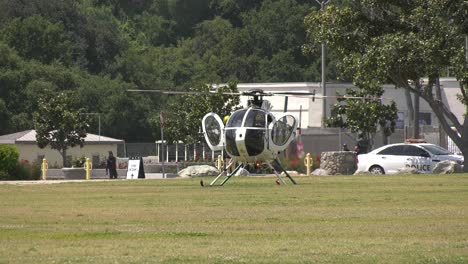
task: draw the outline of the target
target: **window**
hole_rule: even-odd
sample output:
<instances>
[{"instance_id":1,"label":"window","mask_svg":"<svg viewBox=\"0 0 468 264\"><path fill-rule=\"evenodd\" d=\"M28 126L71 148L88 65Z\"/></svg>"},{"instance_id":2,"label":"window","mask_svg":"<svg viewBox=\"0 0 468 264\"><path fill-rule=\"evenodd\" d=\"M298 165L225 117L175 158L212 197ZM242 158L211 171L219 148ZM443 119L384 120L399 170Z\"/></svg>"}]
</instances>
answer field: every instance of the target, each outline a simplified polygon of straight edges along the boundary
<instances>
[{"instance_id":1,"label":"window","mask_svg":"<svg viewBox=\"0 0 468 264\"><path fill-rule=\"evenodd\" d=\"M395 128L398 129L403 129L405 126L405 113L403 112L398 112L397 114L397 118L395 124Z\"/></svg>"},{"instance_id":2,"label":"window","mask_svg":"<svg viewBox=\"0 0 468 264\"><path fill-rule=\"evenodd\" d=\"M405 155L404 152L404 145L396 145L398 146L393 146L386 148L382 150L378 153L376 154L381 155Z\"/></svg>"},{"instance_id":3,"label":"window","mask_svg":"<svg viewBox=\"0 0 468 264\"><path fill-rule=\"evenodd\" d=\"M221 139L221 133L222 133L220 124L219 123L214 116L208 116L205 120L205 126L207 137L210 142L211 146L216 146L220 143Z\"/></svg>"},{"instance_id":4,"label":"window","mask_svg":"<svg viewBox=\"0 0 468 264\"><path fill-rule=\"evenodd\" d=\"M95 168L99 167L100 163L100 158L99 154L95 154L97 155L92 155L92 163L93 167L97 167Z\"/></svg>"},{"instance_id":5,"label":"window","mask_svg":"<svg viewBox=\"0 0 468 264\"><path fill-rule=\"evenodd\" d=\"M287 115L278 120L274 125L271 132L271 136L272 140L275 145L282 146L287 143L293 132L294 127L296 122L294 117L289 115Z\"/></svg>"},{"instance_id":6,"label":"window","mask_svg":"<svg viewBox=\"0 0 468 264\"><path fill-rule=\"evenodd\" d=\"M229 119L226 125L226 127L241 127L243 118L247 110L241 110L234 112Z\"/></svg>"},{"instance_id":7,"label":"window","mask_svg":"<svg viewBox=\"0 0 468 264\"><path fill-rule=\"evenodd\" d=\"M431 153L435 155L450 155L449 151L439 146L435 145L421 145L421 147L425 149Z\"/></svg>"},{"instance_id":8,"label":"window","mask_svg":"<svg viewBox=\"0 0 468 264\"><path fill-rule=\"evenodd\" d=\"M405 151L404 151L406 156L415 156L430 157L430 155L424 150L420 148L415 146L407 145L408 146L403 146L405 147Z\"/></svg>"},{"instance_id":9,"label":"window","mask_svg":"<svg viewBox=\"0 0 468 264\"><path fill-rule=\"evenodd\" d=\"M235 139L236 135L236 129L229 129L231 130L226 130L225 136L226 136L226 150L230 156L240 156L236 143Z\"/></svg>"},{"instance_id":10,"label":"window","mask_svg":"<svg viewBox=\"0 0 468 264\"><path fill-rule=\"evenodd\" d=\"M431 118L431 113L421 113L420 111L419 116L419 124L422 125L432 125Z\"/></svg>"},{"instance_id":11,"label":"window","mask_svg":"<svg viewBox=\"0 0 468 264\"><path fill-rule=\"evenodd\" d=\"M244 127L248 127L265 128L266 124L266 115L264 111L255 109L253 109L248 112L244 125Z\"/></svg>"},{"instance_id":12,"label":"window","mask_svg":"<svg viewBox=\"0 0 468 264\"><path fill-rule=\"evenodd\" d=\"M247 151L249 155L250 156L254 156L258 155L262 153L264 149L264 141L266 130L262 129L247 129L246 132L245 139L245 143Z\"/></svg>"}]
</instances>

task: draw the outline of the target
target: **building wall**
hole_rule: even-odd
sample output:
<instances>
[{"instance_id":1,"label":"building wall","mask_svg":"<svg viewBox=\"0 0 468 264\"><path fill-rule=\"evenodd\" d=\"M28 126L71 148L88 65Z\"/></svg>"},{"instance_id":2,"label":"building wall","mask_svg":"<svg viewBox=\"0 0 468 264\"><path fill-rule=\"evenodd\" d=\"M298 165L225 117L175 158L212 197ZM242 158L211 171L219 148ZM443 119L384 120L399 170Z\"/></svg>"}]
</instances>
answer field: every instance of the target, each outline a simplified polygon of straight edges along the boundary
<instances>
[{"instance_id":1,"label":"building wall","mask_svg":"<svg viewBox=\"0 0 468 264\"><path fill-rule=\"evenodd\" d=\"M46 158L50 167L62 167L62 157L58 151L49 147L49 146L41 150L36 144L31 144L17 143L15 146L17 147L19 154L19 160L27 160L30 162L36 161L38 158L42 157ZM67 150L67 156L71 156L73 160L84 156L90 158L92 161L94 156L99 156L100 162L106 159L108 155L108 151L113 151L115 156L117 152L117 144L86 144L83 148L77 147L71 148Z\"/></svg>"},{"instance_id":2,"label":"building wall","mask_svg":"<svg viewBox=\"0 0 468 264\"><path fill-rule=\"evenodd\" d=\"M287 111L301 118L300 125L301 128L306 128L311 126L311 124L318 124L320 127L322 115L322 103L320 99L313 100L309 97L287 96ZM239 91L246 91L254 89L262 89L267 92L290 92L294 91L309 92L315 91L317 95L321 95L320 83L299 82L294 82L290 83L240 83L237 87ZM271 111L275 116L278 116L284 112L286 103L286 96L267 96L262 99L269 101L273 107ZM249 98L246 96L240 96L240 102L243 107L247 107L248 103L247 102Z\"/></svg>"},{"instance_id":3,"label":"building wall","mask_svg":"<svg viewBox=\"0 0 468 264\"><path fill-rule=\"evenodd\" d=\"M288 112L292 112L299 117L301 111L301 128L308 128L321 127L323 100L318 98L314 101L310 98L289 96L288 99ZM245 91L253 89L262 89L267 92L283 92L287 91L292 92L311 92L315 91L318 96L322 95L322 89L320 83L312 83L305 82L301 83L244 83L238 84L239 91ZM456 95L460 93L459 84L455 78L440 78L441 86L442 99L444 103L455 115L462 123L466 107L460 101L456 99ZM405 90L401 88L395 89L395 85L384 85L385 92L383 96L385 98L392 99L396 103L399 114L399 120L403 125L397 128L402 128L408 124L408 112L406 104ZM344 95L346 88L358 89L350 83L328 83L326 89L327 96L335 96L337 92ZM437 127L439 123L435 115L429 105L421 97L420 104L420 112L426 117L430 118L430 122L426 122L426 125ZM285 96L272 96L263 98L269 101L273 105L272 113L278 115L284 111L285 101ZM337 102L336 99L327 98L325 102L327 115L328 118L333 105ZM246 107L248 98L242 95L241 100L241 104ZM384 100L384 103L390 103L390 100ZM421 116L422 120L425 117Z\"/></svg>"}]
</instances>

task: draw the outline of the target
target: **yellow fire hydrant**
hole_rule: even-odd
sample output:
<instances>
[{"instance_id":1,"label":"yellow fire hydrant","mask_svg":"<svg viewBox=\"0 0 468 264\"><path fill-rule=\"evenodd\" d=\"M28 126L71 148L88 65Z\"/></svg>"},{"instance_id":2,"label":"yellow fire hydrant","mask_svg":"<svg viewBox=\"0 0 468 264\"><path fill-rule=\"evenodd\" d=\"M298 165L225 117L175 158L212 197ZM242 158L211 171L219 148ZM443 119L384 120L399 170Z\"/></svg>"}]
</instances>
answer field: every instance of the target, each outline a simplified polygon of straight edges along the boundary
<instances>
[{"instance_id":1,"label":"yellow fire hydrant","mask_svg":"<svg viewBox=\"0 0 468 264\"><path fill-rule=\"evenodd\" d=\"M84 168L86 172L86 180L90 180L91 173L92 169L92 163L91 163L89 158L86 158L85 164Z\"/></svg>"},{"instance_id":2,"label":"yellow fire hydrant","mask_svg":"<svg viewBox=\"0 0 468 264\"><path fill-rule=\"evenodd\" d=\"M46 159L44 157L42 163L41 167L42 175L42 180L46 180L46 177L48 168L48 164Z\"/></svg>"},{"instance_id":3,"label":"yellow fire hydrant","mask_svg":"<svg viewBox=\"0 0 468 264\"><path fill-rule=\"evenodd\" d=\"M313 158L312 158L310 153L307 153L305 158L304 159L304 163L307 169L307 176L310 176L311 175L311 171L313 164Z\"/></svg>"},{"instance_id":4,"label":"yellow fire hydrant","mask_svg":"<svg viewBox=\"0 0 468 264\"><path fill-rule=\"evenodd\" d=\"M221 172L223 168L223 160L221 156L222 155L218 155L217 162L216 161L218 171L220 171Z\"/></svg>"}]
</instances>

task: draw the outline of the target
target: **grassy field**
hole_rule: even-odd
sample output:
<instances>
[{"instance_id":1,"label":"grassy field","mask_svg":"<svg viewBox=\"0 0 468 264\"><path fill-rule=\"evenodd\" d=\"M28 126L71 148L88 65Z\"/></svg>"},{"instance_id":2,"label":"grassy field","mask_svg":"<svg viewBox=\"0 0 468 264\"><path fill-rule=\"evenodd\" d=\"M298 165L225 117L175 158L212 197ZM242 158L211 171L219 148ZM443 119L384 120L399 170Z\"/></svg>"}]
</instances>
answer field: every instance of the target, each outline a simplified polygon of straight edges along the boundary
<instances>
[{"instance_id":1,"label":"grassy field","mask_svg":"<svg viewBox=\"0 0 468 264\"><path fill-rule=\"evenodd\" d=\"M279 186L269 177L234 178L223 187L200 187L199 179L127 180L42 184L0 184L0 263L312 263L468 263L468 174L453 175L367 176L297 177L298 185ZM212 178L204 178L205 184Z\"/></svg>"}]
</instances>

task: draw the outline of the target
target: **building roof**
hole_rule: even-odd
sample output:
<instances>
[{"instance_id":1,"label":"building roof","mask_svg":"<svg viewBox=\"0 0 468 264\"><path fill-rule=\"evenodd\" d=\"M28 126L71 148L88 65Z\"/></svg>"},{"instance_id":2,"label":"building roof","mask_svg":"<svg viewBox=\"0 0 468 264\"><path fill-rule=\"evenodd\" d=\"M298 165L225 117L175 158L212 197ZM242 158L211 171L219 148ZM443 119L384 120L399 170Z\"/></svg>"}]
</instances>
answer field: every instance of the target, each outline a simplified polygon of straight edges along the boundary
<instances>
[{"instance_id":1,"label":"building roof","mask_svg":"<svg viewBox=\"0 0 468 264\"><path fill-rule=\"evenodd\" d=\"M5 144L28 143L36 143L36 130L27 130L11 134L4 135L0 136L0 144ZM108 144L122 143L125 141L118 139L88 133L85 139L85 144Z\"/></svg>"}]
</instances>

